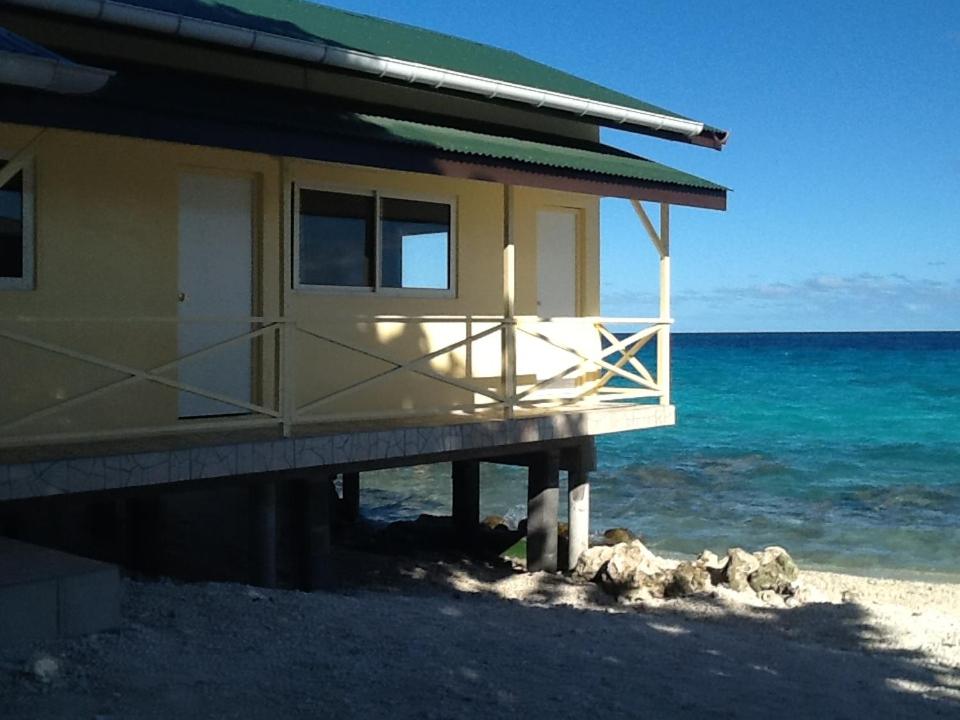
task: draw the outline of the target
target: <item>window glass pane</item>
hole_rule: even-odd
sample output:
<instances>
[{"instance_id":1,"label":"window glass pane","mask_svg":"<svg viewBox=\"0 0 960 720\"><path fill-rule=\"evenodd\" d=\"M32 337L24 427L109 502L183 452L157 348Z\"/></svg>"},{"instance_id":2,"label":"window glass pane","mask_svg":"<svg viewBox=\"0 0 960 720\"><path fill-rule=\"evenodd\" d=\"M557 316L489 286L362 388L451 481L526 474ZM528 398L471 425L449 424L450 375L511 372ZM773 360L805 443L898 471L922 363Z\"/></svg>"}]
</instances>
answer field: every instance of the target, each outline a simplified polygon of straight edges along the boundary
<instances>
[{"instance_id":1,"label":"window glass pane","mask_svg":"<svg viewBox=\"0 0 960 720\"><path fill-rule=\"evenodd\" d=\"M450 206L446 204L384 198L381 202L382 224L382 286L394 288L449 289L450 229L451 213Z\"/></svg>"},{"instance_id":2,"label":"window glass pane","mask_svg":"<svg viewBox=\"0 0 960 720\"><path fill-rule=\"evenodd\" d=\"M0 277L7 278L22 278L24 273L23 258L23 173L18 173L0 188Z\"/></svg>"},{"instance_id":3,"label":"window glass pane","mask_svg":"<svg viewBox=\"0 0 960 720\"><path fill-rule=\"evenodd\" d=\"M310 285L374 287L374 197L309 190L300 190L300 234L299 275L300 283Z\"/></svg>"}]
</instances>

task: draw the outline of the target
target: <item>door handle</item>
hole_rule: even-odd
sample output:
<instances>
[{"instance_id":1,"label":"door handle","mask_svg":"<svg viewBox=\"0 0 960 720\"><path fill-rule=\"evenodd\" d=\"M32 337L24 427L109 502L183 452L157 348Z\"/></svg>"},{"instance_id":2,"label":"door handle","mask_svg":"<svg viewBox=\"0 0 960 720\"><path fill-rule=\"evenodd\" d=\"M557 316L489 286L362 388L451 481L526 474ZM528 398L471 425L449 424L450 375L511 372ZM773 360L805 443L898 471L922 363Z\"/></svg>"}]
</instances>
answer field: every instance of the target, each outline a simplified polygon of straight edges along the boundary
<instances>
[{"instance_id":1,"label":"door handle","mask_svg":"<svg viewBox=\"0 0 960 720\"><path fill-rule=\"evenodd\" d=\"M186 298L186 293L182 292L179 292L177 298L179 303L181 303L185 302Z\"/></svg>"}]
</instances>

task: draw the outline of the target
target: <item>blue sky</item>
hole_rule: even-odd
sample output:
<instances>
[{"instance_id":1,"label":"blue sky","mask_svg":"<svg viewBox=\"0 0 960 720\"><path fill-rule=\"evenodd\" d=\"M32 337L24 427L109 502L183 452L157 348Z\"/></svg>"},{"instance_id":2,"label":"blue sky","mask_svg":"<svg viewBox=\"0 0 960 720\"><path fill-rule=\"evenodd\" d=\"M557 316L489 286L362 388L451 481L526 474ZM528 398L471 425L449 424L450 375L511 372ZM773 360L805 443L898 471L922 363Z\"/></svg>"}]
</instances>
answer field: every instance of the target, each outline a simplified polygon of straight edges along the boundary
<instances>
[{"instance_id":1,"label":"blue sky","mask_svg":"<svg viewBox=\"0 0 960 720\"><path fill-rule=\"evenodd\" d=\"M330 0L327 4L419 25L512 50L733 132L728 147L720 152L605 130L605 141L732 187L727 213L680 208L673 215L674 313L679 331L960 329L960 2L739 2L723 7L684 0L648 1L416 0L390 4L373 0ZM646 315L653 311L657 260L629 206L620 201L605 201L603 217L602 299L605 314Z\"/></svg>"}]
</instances>

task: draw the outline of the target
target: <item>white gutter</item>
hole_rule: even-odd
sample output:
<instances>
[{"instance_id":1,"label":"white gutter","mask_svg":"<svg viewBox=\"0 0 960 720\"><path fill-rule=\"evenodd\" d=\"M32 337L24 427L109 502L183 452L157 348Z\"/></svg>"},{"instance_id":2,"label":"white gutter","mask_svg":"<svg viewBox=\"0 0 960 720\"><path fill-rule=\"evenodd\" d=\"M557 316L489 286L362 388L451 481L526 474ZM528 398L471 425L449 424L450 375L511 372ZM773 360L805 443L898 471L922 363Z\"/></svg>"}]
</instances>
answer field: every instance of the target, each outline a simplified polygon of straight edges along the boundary
<instances>
[{"instance_id":1,"label":"white gutter","mask_svg":"<svg viewBox=\"0 0 960 720\"><path fill-rule=\"evenodd\" d=\"M704 123L538 89L532 87L330 45L317 41L307 41L136 6L113 0L5 0L7 3L152 31L342 68L383 78L483 96L489 99L505 100L643 128L671 132L693 137L703 133Z\"/></svg>"},{"instance_id":2,"label":"white gutter","mask_svg":"<svg viewBox=\"0 0 960 720\"><path fill-rule=\"evenodd\" d=\"M86 94L96 92L106 85L114 73L103 69L77 64L64 59L59 59L16 53L0 51L0 84L15 85L63 94Z\"/></svg>"}]
</instances>

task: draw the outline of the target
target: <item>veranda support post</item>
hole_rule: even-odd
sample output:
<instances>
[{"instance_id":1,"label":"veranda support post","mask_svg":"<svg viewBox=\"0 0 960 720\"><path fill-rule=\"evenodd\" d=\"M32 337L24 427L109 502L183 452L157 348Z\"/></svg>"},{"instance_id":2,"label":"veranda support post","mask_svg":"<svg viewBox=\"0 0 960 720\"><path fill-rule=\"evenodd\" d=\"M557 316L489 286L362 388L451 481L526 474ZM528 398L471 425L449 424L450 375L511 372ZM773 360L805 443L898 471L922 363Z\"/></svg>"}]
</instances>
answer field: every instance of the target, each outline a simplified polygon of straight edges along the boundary
<instances>
[{"instance_id":1,"label":"veranda support post","mask_svg":"<svg viewBox=\"0 0 960 720\"><path fill-rule=\"evenodd\" d=\"M558 526L559 480L559 454L554 451L538 453L529 466L528 489L527 546L527 569L532 572L539 571L556 572L558 562Z\"/></svg>"},{"instance_id":2,"label":"veranda support post","mask_svg":"<svg viewBox=\"0 0 960 720\"><path fill-rule=\"evenodd\" d=\"M578 458L568 469L567 487L568 495L568 539L567 570L574 570L580 557L589 547L589 529L590 496L589 473Z\"/></svg>"},{"instance_id":3,"label":"veranda support post","mask_svg":"<svg viewBox=\"0 0 960 720\"><path fill-rule=\"evenodd\" d=\"M480 465L478 461L472 460L456 461L452 464L452 511L454 527L457 540L462 546L468 546L473 540L477 531L479 520L479 484L480 478L479 471Z\"/></svg>"},{"instance_id":4,"label":"veranda support post","mask_svg":"<svg viewBox=\"0 0 960 720\"><path fill-rule=\"evenodd\" d=\"M670 332L671 312L670 295L671 291L670 234L670 206L667 202L660 205L660 228L657 232L639 200L632 199L631 202L646 231L660 256L659 273L660 296L659 301L659 319L660 325L657 338L657 382L660 393L660 405L670 405Z\"/></svg>"},{"instance_id":5,"label":"veranda support post","mask_svg":"<svg viewBox=\"0 0 960 720\"><path fill-rule=\"evenodd\" d=\"M516 267L515 244L512 229L512 187L504 184L503 201L503 312L504 316L502 328L502 360L501 364L502 376L504 418L509 419L513 417L517 393L516 362L515 288L516 280Z\"/></svg>"}]
</instances>

